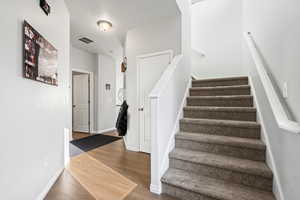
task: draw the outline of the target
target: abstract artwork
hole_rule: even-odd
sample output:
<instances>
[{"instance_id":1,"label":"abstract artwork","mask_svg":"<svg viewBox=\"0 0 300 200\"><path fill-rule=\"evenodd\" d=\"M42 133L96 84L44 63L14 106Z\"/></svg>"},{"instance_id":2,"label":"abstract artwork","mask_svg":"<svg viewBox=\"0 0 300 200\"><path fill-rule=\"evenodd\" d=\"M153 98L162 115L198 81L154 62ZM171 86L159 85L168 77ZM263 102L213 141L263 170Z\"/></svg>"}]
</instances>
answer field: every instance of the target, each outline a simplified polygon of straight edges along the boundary
<instances>
[{"instance_id":1,"label":"abstract artwork","mask_svg":"<svg viewBox=\"0 0 300 200\"><path fill-rule=\"evenodd\" d=\"M57 49L42 36L28 23L24 20L24 42L23 46L24 50L24 65L23 74L25 78L41 82L52 85L58 86L58 53Z\"/></svg>"}]
</instances>

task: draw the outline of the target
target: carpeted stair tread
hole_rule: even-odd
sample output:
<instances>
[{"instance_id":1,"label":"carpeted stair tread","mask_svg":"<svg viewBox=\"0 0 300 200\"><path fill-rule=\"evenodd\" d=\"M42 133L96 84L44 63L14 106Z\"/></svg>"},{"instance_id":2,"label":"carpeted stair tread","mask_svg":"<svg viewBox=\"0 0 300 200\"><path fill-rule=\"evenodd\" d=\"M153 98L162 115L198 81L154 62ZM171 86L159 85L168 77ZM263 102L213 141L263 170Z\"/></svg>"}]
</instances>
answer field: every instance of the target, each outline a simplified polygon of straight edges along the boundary
<instances>
[{"instance_id":1,"label":"carpeted stair tread","mask_svg":"<svg viewBox=\"0 0 300 200\"><path fill-rule=\"evenodd\" d=\"M241 80L248 80L248 77L246 76L242 76L240 77L230 77L220 78L216 78L202 79L194 80L194 82L219 82L226 81Z\"/></svg>"},{"instance_id":2,"label":"carpeted stair tread","mask_svg":"<svg viewBox=\"0 0 300 200\"><path fill-rule=\"evenodd\" d=\"M163 184L170 185L180 189L194 193L200 194L210 198L210 199L223 200L276 200L271 192L267 192L240 185L224 181L203 176L199 176L198 174L191 173L181 170L173 169L169 169L162 179Z\"/></svg>"},{"instance_id":3,"label":"carpeted stair tread","mask_svg":"<svg viewBox=\"0 0 300 200\"><path fill-rule=\"evenodd\" d=\"M215 126L220 126L237 127L253 129L258 129L260 128L260 124L256 122L246 121L227 120L223 120L207 119L202 119L188 118L184 118L179 121L182 123L197 124Z\"/></svg>"},{"instance_id":4,"label":"carpeted stair tread","mask_svg":"<svg viewBox=\"0 0 300 200\"><path fill-rule=\"evenodd\" d=\"M182 132L176 135L176 139L188 140L193 141L205 143L223 145L231 146L235 147L248 148L260 150L264 150L266 149L266 145L260 140L256 139L243 138L226 136L212 135L207 134L193 133Z\"/></svg>"},{"instance_id":5,"label":"carpeted stair tread","mask_svg":"<svg viewBox=\"0 0 300 200\"><path fill-rule=\"evenodd\" d=\"M191 96L187 97L187 105L190 106L207 106L226 107L253 107L253 96L251 95L228 95L224 96Z\"/></svg>"},{"instance_id":6,"label":"carpeted stair tread","mask_svg":"<svg viewBox=\"0 0 300 200\"><path fill-rule=\"evenodd\" d=\"M217 100L215 99L222 100L240 100L253 98L253 96L251 95L229 95L227 96L191 96L187 97L187 99L191 99L208 100L212 100L210 99Z\"/></svg>"},{"instance_id":7,"label":"carpeted stair tread","mask_svg":"<svg viewBox=\"0 0 300 200\"><path fill-rule=\"evenodd\" d=\"M193 87L189 89L191 90L223 90L238 89L250 89L250 85L235 85L231 86L220 86L204 87Z\"/></svg>"},{"instance_id":8,"label":"carpeted stair tread","mask_svg":"<svg viewBox=\"0 0 300 200\"><path fill-rule=\"evenodd\" d=\"M234 120L245 121L257 121L256 108L252 107L230 107L210 106L187 106L183 108L184 112L184 117L188 118L192 118L213 119Z\"/></svg>"},{"instance_id":9,"label":"carpeted stair tread","mask_svg":"<svg viewBox=\"0 0 300 200\"><path fill-rule=\"evenodd\" d=\"M225 78L215 78L209 79L193 80L192 82L192 86L195 87L199 87L216 86L223 86L240 85L248 85L249 81L248 82L248 77L227 77Z\"/></svg>"},{"instance_id":10,"label":"carpeted stair tread","mask_svg":"<svg viewBox=\"0 0 300 200\"><path fill-rule=\"evenodd\" d=\"M183 161L195 163L202 164L214 167L240 172L244 173L263 177L272 179L273 177L272 171L270 169L264 162L261 162L243 159L236 158L227 156L217 155L218 154L207 153L199 151L195 151L183 149L175 148L170 154L170 158L175 159L183 160Z\"/></svg>"},{"instance_id":11,"label":"carpeted stair tread","mask_svg":"<svg viewBox=\"0 0 300 200\"><path fill-rule=\"evenodd\" d=\"M194 87L190 88L190 95L193 96L214 96L218 95L222 96L229 95L250 95L251 91L251 89L249 85L237 85L235 86L224 86L206 87Z\"/></svg>"},{"instance_id":12,"label":"carpeted stair tread","mask_svg":"<svg viewBox=\"0 0 300 200\"><path fill-rule=\"evenodd\" d=\"M203 111L220 112L241 112L256 113L256 108L252 107L225 107L207 106L186 106L185 108L184 106L184 111Z\"/></svg>"}]
</instances>

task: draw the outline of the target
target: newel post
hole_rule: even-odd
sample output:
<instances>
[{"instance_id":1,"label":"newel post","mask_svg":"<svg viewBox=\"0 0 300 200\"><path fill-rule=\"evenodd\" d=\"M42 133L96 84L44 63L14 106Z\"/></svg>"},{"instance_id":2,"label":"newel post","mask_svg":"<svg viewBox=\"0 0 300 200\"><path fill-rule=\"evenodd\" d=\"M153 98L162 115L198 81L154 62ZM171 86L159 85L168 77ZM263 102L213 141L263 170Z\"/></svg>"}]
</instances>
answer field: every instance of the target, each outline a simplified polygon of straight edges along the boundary
<instances>
[{"instance_id":1,"label":"newel post","mask_svg":"<svg viewBox=\"0 0 300 200\"><path fill-rule=\"evenodd\" d=\"M159 129L158 131L159 124L158 126L159 121L158 114L159 102L159 98L157 97L150 97L151 117L151 180L150 191L153 193L157 194L161 194L161 190L160 169L159 140L159 133L158 135Z\"/></svg>"}]
</instances>

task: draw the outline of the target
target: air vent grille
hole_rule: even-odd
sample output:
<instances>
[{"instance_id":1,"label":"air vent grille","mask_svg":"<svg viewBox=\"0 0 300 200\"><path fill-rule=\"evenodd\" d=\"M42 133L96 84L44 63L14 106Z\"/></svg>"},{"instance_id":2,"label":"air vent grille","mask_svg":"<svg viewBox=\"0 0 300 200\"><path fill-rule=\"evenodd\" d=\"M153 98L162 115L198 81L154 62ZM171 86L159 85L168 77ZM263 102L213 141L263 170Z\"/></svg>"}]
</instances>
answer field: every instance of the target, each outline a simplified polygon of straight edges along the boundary
<instances>
[{"instance_id":1,"label":"air vent grille","mask_svg":"<svg viewBox=\"0 0 300 200\"><path fill-rule=\"evenodd\" d=\"M87 44L93 43L94 41L88 38L84 37L80 38L79 41L80 41Z\"/></svg>"}]
</instances>

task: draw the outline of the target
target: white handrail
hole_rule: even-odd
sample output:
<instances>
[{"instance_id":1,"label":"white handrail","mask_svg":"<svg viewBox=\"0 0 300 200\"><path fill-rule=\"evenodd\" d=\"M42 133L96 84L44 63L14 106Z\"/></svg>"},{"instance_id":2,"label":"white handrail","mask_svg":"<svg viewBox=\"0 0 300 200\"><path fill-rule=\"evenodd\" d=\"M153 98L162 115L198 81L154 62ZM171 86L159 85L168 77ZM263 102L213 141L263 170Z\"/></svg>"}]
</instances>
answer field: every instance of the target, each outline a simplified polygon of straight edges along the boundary
<instances>
[{"instance_id":1,"label":"white handrail","mask_svg":"<svg viewBox=\"0 0 300 200\"><path fill-rule=\"evenodd\" d=\"M192 5L200 2L204 0L191 0L191 3Z\"/></svg>"},{"instance_id":2,"label":"white handrail","mask_svg":"<svg viewBox=\"0 0 300 200\"><path fill-rule=\"evenodd\" d=\"M204 51L194 48L192 48L193 51L201 57L205 57L206 55L204 52Z\"/></svg>"},{"instance_id":3,"label":"white handrail","mask_svg":"<svg viewBox=\"0 0 300 200\"><path fill-rule=\"evenodd\" d=\"M159 98L162 93L163 93L164 89L166 86L168 82L175 70L178 65L178 63L182 60L183 56L184 55L178 55L174 57L174 58L165 71L162 75L160 79L157 83L154 88L151 92L149 96L151 98Z\"/></svg>"},{"instance_id":4,"label":"white handrail","mask_svg":"<svg viewBox=\"0 0 300 200\"><path fill-rule=\"evenodd\" d=\"M261 58L255 45L255 43L251 35L251 33L245 33L244 35L254 61L259 75L266 93L277 122L280 128L295 133L300 133L300 125L298 122L290 120L287 115L281 102L280 103L280 99L278 96L270 78L268 74Z\"/></svg>"}]
</instances>

